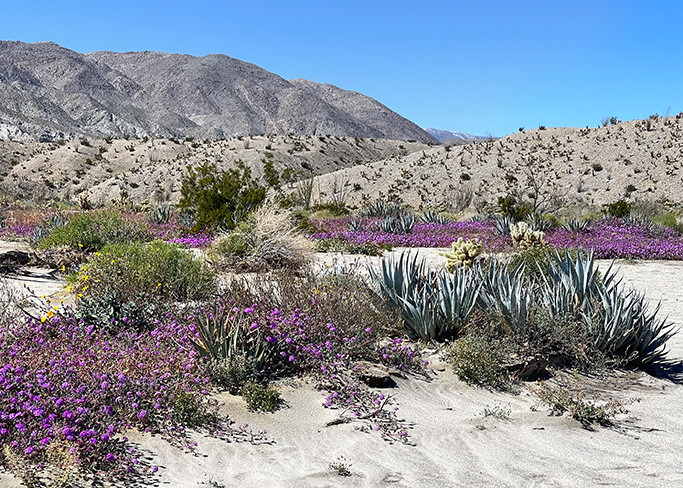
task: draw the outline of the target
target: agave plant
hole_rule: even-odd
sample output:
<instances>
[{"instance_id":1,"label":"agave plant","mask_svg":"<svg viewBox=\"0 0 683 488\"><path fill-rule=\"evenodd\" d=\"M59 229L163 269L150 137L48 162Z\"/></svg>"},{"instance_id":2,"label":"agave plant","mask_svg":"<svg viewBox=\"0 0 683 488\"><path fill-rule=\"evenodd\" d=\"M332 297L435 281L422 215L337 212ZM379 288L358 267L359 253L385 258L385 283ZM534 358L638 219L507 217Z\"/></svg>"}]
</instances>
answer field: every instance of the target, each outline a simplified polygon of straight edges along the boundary
<instances>
[{"instance_id":1,"label":"agave plant","mask_svg":"<svg viewBox=\"0 0 683 488\"><path fill-rule=\"evenodd\" d=\"M155 223L160 224L168 223L170 221L171 213L171 209L169 205L162 205L151 208L151 213L152 219Z\"/></svg>"},{"instance_id":2,"label":"agave plant","mask_svg":"<svg viewBox=\"0 0 683 488\"><path fill-rule=\"evenodd\" d=\"M55 213L43 219L33 232L31 239L31 243L37 243L48 236L56 228L64 226L68 223L68 217L60 213Z\"/></svg>"},{"instance_id":3,"label":"agave plant","mask_svg":"<svg viewBox=\"0 0 683 488\"><path fill-rule=\"evenodd\" d=\"M521 266L511 271L508 263L501 264L493 260L489 265L488 270L484 271L481 267L477 268L482 284L482 290L479 296L480 307L495 313L499 318L504 329L508 333L524 328L530 321L534 308L532 289L524 276L524 267Z\"/></svg>"},{"instance_id":4,"label":"agave plant","mask_svg":"<svg viewBox=\"0 0 683 488\"><path fill-rule=\"evenodd\" d=\"M262 371L271 363L276 352L263 337L259 328L250 328L250 323L239 311L235 312L224 303L219 303L217 309L212 311L205 310L195 315L196 324L199 335L199 341L190 340L199 354L212 360L229 360L239 357L245 357L250 360L258 371Z\"/></svg>"},{"instance_id":5,"label":"agave plant","mask_svg":"<svg viewBox=\"0 0 683 488\"><path fill-rule=\"evenodd\" d=\"M436 211L429 209L424 211L420 218L420 222L426 223L430 223L443 225L447 223L447 219Z\"/></svg>"},{"instance_id":6,"label":"agave plant","mask_svg":"<svg viewBox=\"0 0 683 488\"><path fill-rule=\"evenodd\" d=\"M450 274L440 273L437 279L437 284L439 291L437 306L440 321L446 324L452 329L451 334L459 332L460 328L466 324L474 311L477 304L482 285L479 274L462 266L457 268Z\"/></svg>"},{"instance_id":7,"label":"agave plant","mask_svg":"<svg viewBox=\"0 0 683 488\"><path fill-rule=\"evenodd\" d=\"M494 224L495 234L501 236L509 236L510 234L511 227L516 223L514 219L508 216L505 216L494 219Z\"/></svg>"},{"instance_id":8,"label":"agave plant","mask_svg":"<svg viewBox=\"0 0 683 488\"><path fill-rule=\"evenodd\" d=\"M609 292L617 287L619 282L616 277L616 273L612 268L612 264L601 277L595 264L593 250L589 251L587 254L579 250L575 260L567 250L562 254L556 251L554 258L545 269L540 269L543 283L540 292L541 302L551 316L556 317L563 316L568 314L572 315L585 312L594 300L600 296L601 290Z\"/></svg>"},{"instance_id":9,"label":"agave plant","mask_svg":"<svg viewBox=\"0 0 683 488\"><path fill-rule=\"evenodd\" d=\"M351 220L350 220L347 227L349 231L354 232L358 232L363 230L363 220L359 218L355 218Z\"/></svg>"},{"instance_id":10,"label":"agave plant","mask_svg":"<svg viewBox=\"0 0 683 488\"><path fill-rule=\"evenodd\" d=\"M589 222L586 220L576 218L572 218L562 227L567 231L577 233L583 232L587 229Z\"/></svg>"},{"instance_id":11,"label":"agave plant","mask_svg":"<svg viewBox=\"0 0 683 488\"><path fill-rule=\"evenodd\" d=\"M359 211L359 215L362 217L386 217L390 216L397 217L404 213L405 211L400 205L393 203L390 204L379 200L374 203L366 206Z\"/></svg>"},{"instance_id":12,"label":"agave plant","mask_svg":"<svg viewBox=\"0 0 683 488\"><path fill-rule=\"evenodd\" d=\"M415 223L415 219L414 215L410 214L402 214L399 219L399 223L400 233L407 234L412 232Z\"/></svg>"},{"instance_id":13,"label":"agave plant","mask_svg":"<svg viewBox=\"0 0 683 488\"><path fill-rule=\"evenodd\" d=\"M415 217L410 214L404 214L399 217L387 217L381 220L377 223L378 229L383 232L393 234L406 234L411 233L415 222Z\"/></svg>"},{"instance_id":14,"label":"agave plant","mask_svg":"<svg viewBox=\"0 0 683 488\"><path fill-rule=\"evenodd\" d=\"M583 315L584 320L588 326L594 341L594 347L611 357L619 360L625 366L649 367L667 365L665 344L676 331L672 322L658 317L659 303L653 311L649 311L643 295L634 291L624 294L616 287L609 289L600 288L599 308Z\"/></svg>"}]
</instances>

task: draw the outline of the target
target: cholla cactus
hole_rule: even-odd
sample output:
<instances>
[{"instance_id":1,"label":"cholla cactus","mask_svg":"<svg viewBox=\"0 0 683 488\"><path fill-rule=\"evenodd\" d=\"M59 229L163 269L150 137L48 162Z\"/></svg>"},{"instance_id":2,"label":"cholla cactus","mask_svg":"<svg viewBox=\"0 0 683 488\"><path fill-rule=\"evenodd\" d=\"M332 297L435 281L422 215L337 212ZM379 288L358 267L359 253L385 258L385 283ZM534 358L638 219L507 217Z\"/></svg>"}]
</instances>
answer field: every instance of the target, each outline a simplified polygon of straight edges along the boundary
<instances>
[{"instance_id":1,"label":"cholla cactus","mask_svg":"<svg viewBox=\"0 0 683 488\"><path fill-rule=\"evenodd\" d=\"M524 222L520 222L510 227L510 235L515 246L521 250L527 250L535 247L539 247L545 245L544 235L545 235L543 231L535 230L526 223Z\"/></svg>"},{"instance_id":2,"label":"cholla cactus","mask_svg":"<svg viewBox=\"0 0 683 488\"><path fill-rule=\"evenodd\" d=\"M474 260L481 252L483 247L480 241L475 238L465 241L460 236L457 241L452 243L450 252L443 252L438 254L447 258L446 266L449 272L453 272L460 265L470 266Z\"/></svg>"}]
</instances>

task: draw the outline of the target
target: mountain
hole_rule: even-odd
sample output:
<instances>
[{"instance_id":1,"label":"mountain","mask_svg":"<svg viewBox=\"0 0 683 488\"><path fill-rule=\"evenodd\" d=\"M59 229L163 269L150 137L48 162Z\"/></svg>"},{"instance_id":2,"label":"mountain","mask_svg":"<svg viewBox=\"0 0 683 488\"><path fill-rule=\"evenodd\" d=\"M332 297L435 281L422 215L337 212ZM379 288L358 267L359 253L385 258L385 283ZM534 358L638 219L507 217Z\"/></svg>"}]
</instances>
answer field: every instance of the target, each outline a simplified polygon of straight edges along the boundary
<instances>
[{"instance_id":1,"label":"mountain","mask_svg":"<svg viewBox=\"0 0 683 488\"><path fill-rule=\"evenodd\" d=\"M479 136L475 136L467 133L447 131L438 129L429 128L424 130L431 135L441 143L447 145L449 144L454 145L487 139L489 137Z\"/></svg>"},{"instance_id":2,"label":"mountain","mask_svg":"<svg viewBox=\"0 0 683 488\"><path fill-rule=\"evenodd\" d=\"M0 41L0 138L30 141L114 136L219 138L243 135L268 134L326 135L437 142L428 133L378 102L361 94L303 80L288 81L255 65L219 54L201 57L155 52L134 52L124 53L100 52L81 54L52 43L28 43Z\"/></svg>"}]
</instances>

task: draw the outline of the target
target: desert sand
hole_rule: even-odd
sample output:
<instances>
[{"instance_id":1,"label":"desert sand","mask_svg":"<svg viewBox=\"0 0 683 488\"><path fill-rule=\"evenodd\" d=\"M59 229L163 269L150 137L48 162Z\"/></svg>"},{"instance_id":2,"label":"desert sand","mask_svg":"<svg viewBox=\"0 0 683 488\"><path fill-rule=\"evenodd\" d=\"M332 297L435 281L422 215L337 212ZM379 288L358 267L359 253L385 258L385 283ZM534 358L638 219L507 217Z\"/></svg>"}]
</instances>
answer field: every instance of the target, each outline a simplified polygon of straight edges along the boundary
<instances>
[{"instance_id":1,"label":"desert sand","mask_svg":"<svg viewBox=\"0 0 683 488\"><path fill-rule=\"evenodd\" d=\"M606 378L589 378L590 387L602 394L623 400L638 397L642 400L629 406L629 413L617 416L615 426L588 431L570 417L551 417L546 409L530 410L537 400L524 385L518 395L499 393L466 385L437 357L431 357L432 379L396 378L396 387L387 390L399 404L399 416L411 425L409 433L413 445L385 443L377 433L359 431L360 422L324 427L340 412L323 408L323 394L302 380L289 381L279 386L287 407L273 414L248 413L242 399L225 393L218 395L223 407L238 424L248 423L254 430L267 429L268 443L226 442L197 434L198 449L194 456L172 447L158 436L135 434L128 436L150 456L150 463L160 468L148 486L183 487L207 486L242 487L272 486L277 487L480 487L666 487L683 486L683 463L679 455L683 448L683 386L670 379L653 377L641 372L619 372ZM646 292L652 304L661 299L661 311L679 326L683 324L683 262L646 261L636 263L616 262L625 284ZM669 342L670 358L683 358L683 337L679 333ZM483 416L486 407L509 409L509 420ZM323 263L375 259L320 255ZM341 477L329 465L340 462L346 463L352 476ZM5 473L0 478L0 486L21 486L18 480ZM420 251L432 263L438 263L437 249Z\"/></svg>"}]
</instances>

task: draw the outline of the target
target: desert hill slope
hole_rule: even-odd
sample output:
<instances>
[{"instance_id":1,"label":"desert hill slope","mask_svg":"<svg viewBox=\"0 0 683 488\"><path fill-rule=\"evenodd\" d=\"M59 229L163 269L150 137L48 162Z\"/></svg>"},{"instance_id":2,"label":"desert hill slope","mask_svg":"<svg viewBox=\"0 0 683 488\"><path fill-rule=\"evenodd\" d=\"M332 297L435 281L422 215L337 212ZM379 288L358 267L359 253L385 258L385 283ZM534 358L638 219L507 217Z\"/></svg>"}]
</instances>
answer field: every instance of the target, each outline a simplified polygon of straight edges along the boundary
<instances>
[{"instance_id":1,"label":"desert hill slope","mask_svg":"<svg viewBox=\"0 0 683 488\"><path fill-rule=\"evenodd\" d=\"M673 117L654 117L641 121L631 121L594 129L562 128L536 129L510 135L494 141L489 140L458 146L436 146L405 156L398 156L336 171L320 178L319 187L324 194L349 182L356 188L345 195L348 204L359 206L379 198L402 202L418 208L443 205L458 209L469 203L476 207L495 202L499 196L511 194L529 201L535 200L540 210L567 203L604 204L623 198L642 200L666 199L683 203L683 113Z\"/></svg>"},{"instance_id":2,"label":"desert hill slope","mask_svg":"<svg viewBox=\"0 0 683 488\"><path fill-rule=\"evenodd\" d=\"M176 202L180 197L181 180L188 165L196 166L205 162L215 163L219 169L229 169L239 159L251 167L254 176L261 177L266 160L271 161L279 173L288 172L292 180L304 179L367 162L406 154L431 147L424 143L386 140L321 136L291 136L246 136L226 140L164 139L87 139L47 143L0 141L0 195L13 199L63 199L77 201L82 193L94 204L106 204L119 199L120 190L125 190L133 201Z\"/></svg>"},{"instance_id":3,"label":"desert hill slope","mask_svg":"<svg viewBox=\"0 0 683 488\"><path fill-rule=\"evenodd\" d=\"M221 138L239 135L272 134L326 135L410 140L437 142L428 133L373 99L334 87L335 103L331 103L313 87L318 84L302 80L292 83L255 65L222 55L194 56L153 52L112 53L104 52L81 54L52 43L0 42L0 138L30 141L112 136Z\"/></svg>"}]
</instances>

